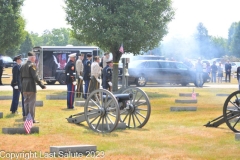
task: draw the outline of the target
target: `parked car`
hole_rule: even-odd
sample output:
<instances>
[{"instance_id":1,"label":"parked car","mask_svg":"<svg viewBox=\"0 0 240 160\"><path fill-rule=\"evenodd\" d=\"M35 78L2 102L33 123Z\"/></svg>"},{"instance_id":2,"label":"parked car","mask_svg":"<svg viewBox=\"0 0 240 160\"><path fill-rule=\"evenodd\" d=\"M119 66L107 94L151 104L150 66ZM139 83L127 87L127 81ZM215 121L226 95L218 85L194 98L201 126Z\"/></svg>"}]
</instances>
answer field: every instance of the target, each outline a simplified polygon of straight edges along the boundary
<instances>
[{"instance_id":1,"label":"parked car","mask_svg":"<svg viewBox=\"0 0 240 160\"><path fill-rule=\"evenodd\" d=\"M4 65L5 68L12 67L13 67L13 65L14 63L12 58L8 56L2 56L3 61Z\"/></svg>"},{"instance_id":2,"label":"parked car","mask_svg":"<svg viewBox=\"0 0 240 160\"><path fill-rule=\"evenodd\" d=\"M181 62L172 61L156 60L140 60L129 63L129 67L128 71L129 75L128 80L128 84L135 84L138 86L145 86L148 82L165 83L169 83L182 84L180 85L185 86L190 83L194 83L196 87L196 73L194 69L191 69ZM203 84L209 80L209 76L205 71L203 74Z\"/></svg>"},{"instance_id":3,"label":"parked car","mask_svg":"<svg viewBox=\"0 0 240 160\"><path fill-rule=\"evenodd\" d=\"M141 60L164 60L167 59L163 56L153 55L135 55L137 56L129 55L124 55L120 58L130 58L130 62L129 64L136 61ZM118 70L120 76L122 73L122 60L120 60L119 63L119 67L118 67L119 69Z\"/></svg>"},{"instance_id":4,"label":"parked car","mask_svg":"<svg viewBox=\"0 0 240 160\"><path fill-rule=\"evenodd\" d=\"M240 66L240 62L231 62L232 67L231 71L232 73L236 73L237 72L237 68Z\"/></svg>"},{"instance_id":5,"label":"parked car","mask_svg":"<svg viewBox=\"0 0 240 160\"><path fill-rule=\"evenodd\" d=\"M23 64L27 62L28 58L22 58L22 60L21 64Z\"/></svg>"}]
</instances>

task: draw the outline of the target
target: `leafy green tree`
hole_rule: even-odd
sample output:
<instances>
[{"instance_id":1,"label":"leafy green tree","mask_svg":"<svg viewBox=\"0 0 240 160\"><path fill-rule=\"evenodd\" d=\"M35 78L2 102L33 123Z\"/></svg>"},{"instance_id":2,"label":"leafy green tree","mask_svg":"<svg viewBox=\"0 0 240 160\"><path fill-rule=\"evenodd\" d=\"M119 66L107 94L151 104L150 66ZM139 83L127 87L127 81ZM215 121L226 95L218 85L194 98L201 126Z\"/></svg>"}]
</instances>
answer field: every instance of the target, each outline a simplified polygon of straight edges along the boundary
<instances>
[{"instance_id":1,"label":"leafy green tree","mask_svg":"<svg viewBox=\"0 0 240 160\"><path fill-rule=\"evenodd\" d=\"M240 22L234 22L231 26L229 30L228 39L229 50L231 55L233 56L240 57L240 44L239 46L240 42Z\"/></svg>"},{"instance_id":2,"label":"leafy green tree","mask_svg":"<svg viewBox=\"0 0 240 160\"><path fill-rule=\"evenodd\" d=\"M197 29L196 40L197 40L200 53L198 53L202 56L200 57L209 57L210 50L209 46L210 48L210 36L208 35L208 31L206 27L202 24L204 23L199 23L197 27Z\"/></svg>"},{"instance_id":3,"label":"leafy green tree","mask_svg":"<svg viewBox=\"0 0 240 160\"><path fill-rule=\"evenodd\" d=\"M227 39L220 37L210 37L211 45L209 55L209 57L213 58L216 57L222 57L228 53L228 44Z\"/></svg>"},{"instance_id":4,"label":"leafy green tree","mask_svg":"<svg viewBox=\"0 0 240 160\"><path fill-rule=\"evenodd\" d=\"M23 0L0 0L0 46L0 51L4 53L9 47L9 49L19 45L23 40L24 38L24 32L25 22L23 18L21 16L21 7L23 4Z\"/></svg>"},{"instance_id":5,"label":"leafy green tree","mask_svg":"<svg viewBox=\"0 0 240 160\"><path fill-rule=\"evenodd\" d=\"M25 41L21 44L19 54L22 54L24 57L23 53L24 55L24 52L26 57L26 53L27 53L32 50L33 46L33 42L31 37L29 33L27 32L26 31Z\"/></svg>"},{"instance_id":6,"label":"leafy green tree","mask_svg":"<svg viewBox=\"0 0 240 160\"><path fill-rule=\"evenodd\" d=\"M33 42L33 46L42 46L43 44L43 40L42 36L37 33L32 32L31 31L30 36Z\"/></svg>"},{"instance_id":7,"label":"leafy green tree","mask_svg":"<svg viewBox=\"0 0 240 160\"><path fill-rule=\"evenodd\" d=\"M90 0L86 1L80 0L65 0L66 6L65 10L67 15L66 19L72 27L74 37L79 40L87 44L93 44L98 46L105 51L110 51L113 55L113 60L114 64L113 71L113 91L117 91L118 73L118 66L117 64L120 59L121 55L119 48L122 43L124 44L124 50L136 54L140 51L147 51L157 47L163 36L167 34L167 25L173 18L174 12L171 6L172 0Z\"/></svg>"},{"instance_id":8,"label":"leafy green tree","mask_svg":"<svg viewBox=\"0 0 240 160\"><path fill-rule=\"evenodd\" d=\"M71 31L69 28L63 28L57 29L55 28L51 30L52 31L46 30L44 31L43 35L39 35L38 33L33 33L32 31L30 35L33 40L33 46L44 46L42 45L49 46L64 46L70 44L75 45L73 46L78 46L85 45L85 44L76 39L72 36Z\"/></svg>"}]
</instances>

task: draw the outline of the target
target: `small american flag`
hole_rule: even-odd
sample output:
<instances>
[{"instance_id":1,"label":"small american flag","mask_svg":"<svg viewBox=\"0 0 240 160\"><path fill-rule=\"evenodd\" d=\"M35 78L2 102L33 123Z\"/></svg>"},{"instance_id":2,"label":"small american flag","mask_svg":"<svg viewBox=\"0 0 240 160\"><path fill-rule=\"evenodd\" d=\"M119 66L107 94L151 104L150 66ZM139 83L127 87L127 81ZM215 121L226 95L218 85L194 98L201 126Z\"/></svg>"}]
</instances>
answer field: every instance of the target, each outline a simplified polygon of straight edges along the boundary
<instances>
[{"instance_id":1,"label":"small american flag","mask_svg":"<svg viewBox=\"0 0 240 160\"><path fill-rule=\"evenodd\" d=\"M124 50L123 45L122 43L119 49L119 52L124 53Z\"/></svg>"},{"instance_id":2,"label":"small american flag","mask_svg":"<svg viewBox=\"0 0 240 160\"><path fill-rule=\"evenodd\" d=\"M29 134L33 125L33 120L30 113L29 112L24 123L24 127L27 133Z\"/></svg>"}]
</instances>

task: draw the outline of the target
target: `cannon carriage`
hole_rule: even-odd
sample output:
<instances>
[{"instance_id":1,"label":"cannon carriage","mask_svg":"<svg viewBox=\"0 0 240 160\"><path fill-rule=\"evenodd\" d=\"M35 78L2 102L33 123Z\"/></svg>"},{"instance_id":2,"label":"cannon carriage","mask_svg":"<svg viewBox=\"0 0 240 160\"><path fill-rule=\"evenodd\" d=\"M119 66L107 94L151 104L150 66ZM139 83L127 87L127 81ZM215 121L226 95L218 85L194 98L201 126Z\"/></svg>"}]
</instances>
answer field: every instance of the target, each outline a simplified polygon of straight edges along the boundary
<instances>
[{"instance_id":1,"label":"cannon carriage","mask_svg":"<svg viewBox=\"0 0 240 160\"><path fill-rule=\"evenodd\" d=\"M229 95L225 101L224 105L223 106L223 115L220 116L211 121L204 125L204 126L209 127L217 127L222 124L225 123L229 128L230 129L234 132L240 132L240 91L235 91Z\"/></svg>"},{"instance_id":2,"label":"cannon carriage","mask_svg":"<svg viewBox=\"0 0 240 160\"><path fill-rule=\"evenodd\" d=\"M119 94L113 94L107 90L103 89L98 89L93 91L88 97L85 103L84 108L84 112L79 113L71 116L67 118L68 122L73 123L81 123L86 121L90 129L96 132L105 133L114 131L121 122L129 128L141 128L146 124L149 119L151 111L151 107L149 99L145 92L138 88L131 88L131 87L124 90Z\"/></svg>"}]
</instances>

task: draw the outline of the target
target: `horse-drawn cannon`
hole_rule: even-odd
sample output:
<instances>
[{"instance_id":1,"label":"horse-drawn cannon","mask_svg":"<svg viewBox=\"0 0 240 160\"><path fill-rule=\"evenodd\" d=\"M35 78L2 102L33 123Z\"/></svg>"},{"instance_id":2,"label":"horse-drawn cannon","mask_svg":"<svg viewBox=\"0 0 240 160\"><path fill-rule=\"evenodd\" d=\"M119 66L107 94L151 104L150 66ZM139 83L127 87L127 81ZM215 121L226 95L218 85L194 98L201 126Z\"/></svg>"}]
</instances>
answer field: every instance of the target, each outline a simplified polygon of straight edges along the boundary
<instances>
[{"instance_id":1,"label":"horse-drawn cannon","mask_svg":"<svg viewBox=\"0 0 240 160\"><path fill-rule=\"evenodd\" d=\"M84 112L79 113L71 116L67 118L68 122L73 123L80 123L86 121L89 127L94 131L103 133L108 132L112 132L118 126L119 122L125 123L127 127L132 128L137 128L135 127L141 128L146 124L149 119L151 110L151 106L147 94L139 88L127 88L120 94L113 94L107 90L103 89L98 89L91 92L86 101L84 107Z\"/></svg>"},{"instance_id":2,"label":"horse-drawn cannon","mask_svg":"<svg viewBox=\"0 0 240 160\"><path fill-rule=\"evenodd\" d=\"M236 132L240 132L240 91L236 91L234 92L228 96L228 97L225 101L223 108L223 115L218 117L215 119L211 121L204 125L207 127L217 127L225 122L228 127L233 131Z\"/></svg>"}]
</instances>

